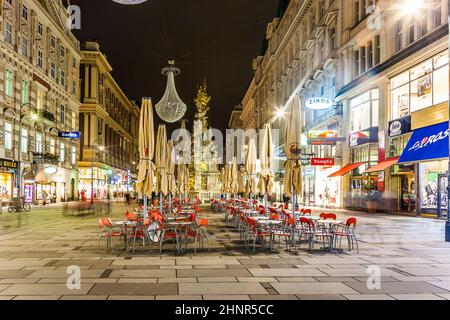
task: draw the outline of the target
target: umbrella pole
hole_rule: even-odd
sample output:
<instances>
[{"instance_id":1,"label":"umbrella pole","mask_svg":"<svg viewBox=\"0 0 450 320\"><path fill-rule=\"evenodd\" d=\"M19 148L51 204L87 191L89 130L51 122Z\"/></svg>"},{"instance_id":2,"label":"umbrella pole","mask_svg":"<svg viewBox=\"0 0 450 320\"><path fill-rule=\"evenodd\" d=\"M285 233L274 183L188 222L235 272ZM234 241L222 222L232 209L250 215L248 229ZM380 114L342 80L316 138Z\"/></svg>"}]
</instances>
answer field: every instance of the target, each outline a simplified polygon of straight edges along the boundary
<instances>
[{"instance_id":1,"label":"umbrella pole","mask_svg":"<svg viewBox=\"0 0 450 320\"><path fill-rule=\"evenodd\" d=\"M169 216L171 212L171 194L169 191Z\"/></svg>"},{"instance_id":2,"label":"umbrella pole","mask_svg":"<svg viewBox=\"0 0 450 320\"><path fill-rule=\"evenodd\" d=\"M160 204L160 213L163 214L163 196L161 191L159 196Z\"/></svg>"},{"instance_id":3,"label":"umbrella pole","mask_svg":"<svg viewBox=\"0 0 450 320\"><path fill-rule=\"evenodd\" d=\"M292 213L294 218L296 218L296 213L295 209L296 205L296 190L295 186L293 186L292 201Z\"/></svg>"},{"instance_id":4,"label":"umbrella pole","mask_svg":"<svg viewBox=\"0 0 450 320\"><path fill-rule=\"evenodd\" d=\"M268 206L268 195L267 191L264 195L265 207L266 212L266 216L268 216L268 211L269 213Z\"/></svg>"},{"instance_id":5,"label":"umbrella pole","mask_svg":"<svg viewBox=\"0 0 450 320\"><path fill-rule=\"evenodd\" d=\"M143 217L144 215L144 222L147 218L147 213L148 199L145 193L144 195L143 200L144 204L143 202L144 206L144 212Z\"/></svg>"}]
</instances>

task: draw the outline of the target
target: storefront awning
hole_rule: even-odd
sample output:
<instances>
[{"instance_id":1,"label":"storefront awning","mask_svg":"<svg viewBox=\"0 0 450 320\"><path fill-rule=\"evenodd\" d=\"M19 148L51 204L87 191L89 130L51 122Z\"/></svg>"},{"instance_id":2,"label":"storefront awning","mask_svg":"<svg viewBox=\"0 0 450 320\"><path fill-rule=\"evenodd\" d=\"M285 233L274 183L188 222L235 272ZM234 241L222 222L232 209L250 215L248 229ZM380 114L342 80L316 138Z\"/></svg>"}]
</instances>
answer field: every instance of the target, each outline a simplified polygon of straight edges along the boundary
<instances>
[{"instance_id":1,"label":"storefront awning","mask_svg":"<svg viewBox=\"0 0 450 320\"><path fill-rule=\"evenodd\" d=\"M365 163L362 162L360 163L350 164L342 168L336 172L328 176L328 178L336 177L340 177L359 167Z\"/></svg>"},{"instance_id":2,"label":"storefront awning","mask_svg":"<svg viewBox=\"0 0 450 320\"><path fill-rule=\"evenodd\" d=\"M365 173L371 173L376 172L383 171L389 168L395 164L397 164L400 158L401 157L393 157L395 158L390 158L380 163L373 167L372 167L364 172Z\"/></svg>"},{"instance_id":3,"label":"storefront awning","mask_svg":"<svg viewBox=\"0 0 450 320\"><path fill-rule=\"evenodd\" d=\"M400 158L399 163L409 163L436 159L449 158L449 144L448 140L449 132L449 126L448 122L444 122L438 124L418 129L414 131Z\"/></svg>"}]
</instances>

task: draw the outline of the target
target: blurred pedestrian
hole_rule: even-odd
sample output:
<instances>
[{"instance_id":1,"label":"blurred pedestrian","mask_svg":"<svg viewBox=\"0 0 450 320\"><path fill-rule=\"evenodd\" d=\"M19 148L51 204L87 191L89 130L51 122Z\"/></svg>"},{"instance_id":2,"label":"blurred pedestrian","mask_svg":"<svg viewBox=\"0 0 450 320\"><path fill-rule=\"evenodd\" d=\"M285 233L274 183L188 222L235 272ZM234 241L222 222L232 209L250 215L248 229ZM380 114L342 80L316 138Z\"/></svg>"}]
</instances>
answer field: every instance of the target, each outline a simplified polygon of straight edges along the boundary
<instances>
[{"instance_id":1,"label":"blurred pedestrian","mask_svg":"<svg viewBox=\"0 0 450 320\"><path fill-rule=\"evenodd\" d=\"M46 205L47 200L48 196L48 195L44 189L42 192L42 195L43 205Z\"/></svg>"},{"instance_id":2,"label":"blurred pedestrian","mask_svg":"<svg viewBox=\"0 0 450 320\"><path fill-rule=\"evenodd\" d=\"M129 207L130 204L130 194L127 192L125 195L126 202Z\"/></svg>"}]
</instances>

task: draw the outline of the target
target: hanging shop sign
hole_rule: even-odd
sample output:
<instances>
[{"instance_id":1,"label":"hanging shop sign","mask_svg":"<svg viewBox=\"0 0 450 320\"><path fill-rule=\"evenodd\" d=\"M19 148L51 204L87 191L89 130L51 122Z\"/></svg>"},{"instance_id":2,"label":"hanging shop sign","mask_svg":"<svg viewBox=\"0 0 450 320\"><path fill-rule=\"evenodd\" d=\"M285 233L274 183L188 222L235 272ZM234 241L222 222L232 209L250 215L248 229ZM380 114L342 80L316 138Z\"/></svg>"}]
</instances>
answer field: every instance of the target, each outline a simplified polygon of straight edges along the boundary
<instances>
[{"instance_id":1,"label":"hanging shop sign","mask_svg":"<svg viewBox=\"0 0 450 320\"><path fill-rule=\"evenodd\" d=\"M315 97L315 98L308 99L305 104L307 108L314 110L323 110L328 109L332 107L334 102L332 99L319 97Z\"/></svg>"},{"instance_id":2,"label":"hanging shop sign","mask_svg":"<svg viewBox=\"0 0 450 320\"><path fill-rule=\"evenodd\" d=\"M4 159L0 159L0 167L3 168L16 170L18 167L18 162L16 161Z\"/></svg>"},{"instance_id":3,"label":"hanging shop sign","mask_svg":"<svg viewBox=\"0 0 450 320\"><path fill-rule=\"evenodd\" d=\"M336 145L338 137L338 132L333 130L310 130L308 134L308 145L329 145L333 146Z\"/></svg>"},{"instance_id":4,"label":"hanging shop sign","mask_svg":"<svg viewBox=\"0 0 450 320\"><path fill-rule=\"evenodd\" d=\"M388 134L390 138L398 136L411 132L411 116L407 116L409 117L405 117L395 120L389 122L389 129Z\"/></svg>"},{"instance_id":5,"label":"hanging shop sign","mask_svg":"<svg viewBox=\"0 0 450 320\"><path fill-rule=\"evenodd\" d=\"M378 142L379 137L378 136L378 127L371 127L373 128L352 133L349 138L349 143L350 147L354 147L365 144Z\"/></svg>"},{"instance_id":6,"label":"hanging shop sign","mask_svg":"<svg viewBox=\"0 0 450 320\"><path fill-rule=\"evenodd\" d=\"M335 159L333 158L311 158L311 166L334 166L335 164Z\"/></svg>"},{"instance_id":7,"label":"hanging shop sign","mask_svg":"<svg viewBox=\"0 0 450 320\"><path fill-rule=\"evenodd\" d=\"M80 132L58 132L58 136L59 138L70 139L79 139L80 137Z\"/></svg>"}]
</instances>

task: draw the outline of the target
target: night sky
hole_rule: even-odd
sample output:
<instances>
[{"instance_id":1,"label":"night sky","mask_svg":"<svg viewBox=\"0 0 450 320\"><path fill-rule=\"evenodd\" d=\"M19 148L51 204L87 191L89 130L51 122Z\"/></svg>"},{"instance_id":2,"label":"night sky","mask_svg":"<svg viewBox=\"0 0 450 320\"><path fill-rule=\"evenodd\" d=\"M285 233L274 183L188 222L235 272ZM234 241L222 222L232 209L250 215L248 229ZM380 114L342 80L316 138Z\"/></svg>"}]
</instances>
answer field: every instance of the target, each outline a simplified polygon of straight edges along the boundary
<instances>
[{"instance_id":1,"label":"night sky","mask_svg":"<svg viewBox=\"0 0 450 320\"><path fill-rule=\"evenodd\" d=\"M125 5L116 3L111 0L71 0L72 4L81 6L82 15L82 28L74 32L81 42L96 39L107 57L114 70L113 75L129 98L138 100L142 97L152 97L153 103L159 102L165 90L166 79L161 73L161 69L167 64L167 60L172 57L182 70L181 75L176 78L176 84L179 95L189 108L185 116L191 126L195 110L194 99L197 85L206 77L208 85L208 92L212 97L210 117L210 123L214 128L225 129L234 106L240 103L253 76L252 59L260 54L267 25L277 14L278 0L151 0L139 5ZM161 121L155 113L155 124ZM168 126L171 131L180 124Z\"/></svg>"}]
</instances>

